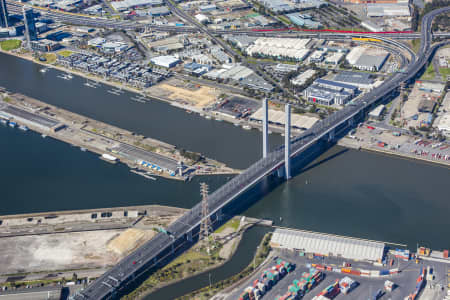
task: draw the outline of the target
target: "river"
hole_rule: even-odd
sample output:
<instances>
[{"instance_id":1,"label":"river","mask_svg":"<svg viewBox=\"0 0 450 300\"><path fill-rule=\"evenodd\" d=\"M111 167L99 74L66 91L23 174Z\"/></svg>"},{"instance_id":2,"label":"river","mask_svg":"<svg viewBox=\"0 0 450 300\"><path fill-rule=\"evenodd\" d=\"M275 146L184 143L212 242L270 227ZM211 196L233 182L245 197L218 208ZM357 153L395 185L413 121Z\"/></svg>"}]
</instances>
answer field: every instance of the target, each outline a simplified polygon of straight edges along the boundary
<instances>
[{"instance_id":1,"label":"river","mask_svg":"<svg viewBox=\"0 0 450 300\"><path fill-rule=\"evenodd\" d=\"M448 193L450 170L443 166L367 152L334 147L313 162L308 169L288 182L278 186L245 212L247 216L271 219L283 226L407 244L412 249L418 243L437 249L450 248L450 204ZM228 180L229 176L197 177L191 182L185 183L163 179L152 181L131 173L126 166L109 164L99 159L95 155L50 138L43 138L37 134L0 126L0 171L2 198L0 214L152 204L168 205L189 208L199 201L199 182L206 181L212 191ZM0 85L81 114L192 150L201 152L212 158L220 160L234 167L245 167L260 157L260 131L246 131L226 123L208 120L163 103L154 101L143 105L128 100L129 95L117 97L106 93L107 88L89 89L83 86L83 80L75 77L71 82L56 78L57 71L51 71L44 75L38 72L39 67L29 62L0 54ZM272 146L281 143L280 135L272 135L271 140Z\"/></svg>"}]
</instances>

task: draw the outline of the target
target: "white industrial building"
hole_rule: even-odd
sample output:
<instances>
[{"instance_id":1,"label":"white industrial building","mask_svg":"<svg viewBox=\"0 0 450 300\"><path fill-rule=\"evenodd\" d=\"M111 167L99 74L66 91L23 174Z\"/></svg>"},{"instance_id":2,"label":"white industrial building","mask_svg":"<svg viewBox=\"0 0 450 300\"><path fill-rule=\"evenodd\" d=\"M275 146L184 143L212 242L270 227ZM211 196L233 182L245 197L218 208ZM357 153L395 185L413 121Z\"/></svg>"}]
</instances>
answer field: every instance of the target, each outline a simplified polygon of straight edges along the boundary
<instances>
[{"instance_id":1,"label":"white industrial building","mask_svg":"<svg viewBox=\"0 0 450 300\"><path fill-rule=\"evenodd\" d=\"M282 38L259 38L251 45L246 49L247 54L251 56L259 55L264 56L280 58L285 58L294 59L298 61L302 61L306 58L310 51L307 47L310 42L310 39Z\"/></svg>"},{"instance_id":2,"label":"white industrial building","mask_svg":"<svg viewBox=\"0 0 450 300\"><path fill-rule=\"evenodd\" d=\"M206 15L202 14L196 14L195 17L197 20L199 22L203 24L209 23L209 19Z\"/></svg>"},{"instance_id":3,"label":"white industrial building","mask_svg":"<svg viewBox=\"0 0 450 300\"><path fill-rule=\"evenodd\" d=\"M373 32L379 32L383 31L383 28L380 26L370 21L365 20L367 21L361 21L361 26Z\"/></svg>"},{"instance_id":4,"label":"white industrial building","mask_svg":"<svg viewBox=\"0 0 450 300\"><path fill-rule=\"evenodd\" d=\"M133 7L154 6L162 5L164 0L125 0L123 1L111 1L110 4L115 10L120 11L128 10L128 9Z\"/></svg>"},{"instance_id":5,"label":"white industrial building","mask_svg":"<svg viewBox=\"0 0 450 300\"><path fill-rule=\"evenodd\" d=\"M173 56L157 56L159 57L154 57L150 60L152 64L166 68L171 68L177 65L180 61L179 59Z\"/></svg>"},{"instance_id":6,"label":"white industrial building","mask_svg":"<svg viewBox=\"0 0 450 300\"><path fill-rule=\"evenodd\" d=\"M326 57L325 62L325 64L337 65L340 62L344 55L344 53L335 52Z\"/></svg>"},{"instance_id":7,"label":"white industrial building","mask_svg":"<svg viewBox=\"0 0 450 300\"><path fill-rule=\"evenodd\" d=\"M291 83L294 85L300 86L306 83L308 79L312 78L316 73L316 70L312 69L309 69L304 72L300 73L298 76L291 80Z\"/></svg>"},{"instance_id":8,"label":"white industrial building","mask_svg":"<svg viewBox=\"0 0 450 300\"><path fill-rule=\"evenodd\" d=\"M404 3L368 3L367 6L367 16L370 17L375 17L396 16L402 16L409 17L410 15L410 8L408 3Z\"/></svg>"},{"instance_id":9,"label":"white industrial building","mask_svg":"<svg viewBox=\"0 0 450 300\"><path fill-rule=\"evenodd\" d=\"M358 47L355 47L347 54L346 59L350 65L354 65L358 59L362 56L365 51L365 48L360 46L356 46Z\"/></svg>"},{"instance_id":10,"label":"white industrial building","mask_svg":"<svg viewBox=\"0 0 450 300\"><path fill-rule=\"evenodd\" d=\"M298 129L308 129L312 127L319 119L318 118L304 115L295 114L291 114L291 126ZM286 119L285 112L282 111L269 109L268 111L269 123L280 126L284 126ZM262 121L263 115L263 108L261 107L254 113L250 116L250 120L257 121Z\"/></svg>"},{"instance_id":11,"label":"white industrial building","mask_svg":"<svg viewBox=\"0 0 450 300\"><path fill-rule=\"evenodd\" d=\"M435 123L437 128L441 131L446 135L450 137L450 92L447 92L445 97L442 103L442 105L439 111L440 111Z\"/></svg>"},{"instance_id":12,"label":"white industrial building","mask_svg":"<svg viewBox=\"0 0 450 300\"><path fill-rule=\"evenodd\" d=\"M384 255L385 244L381 242L372 241L326 234L298 230L276 229L273 234L271 240L271 247L293 250L299 250L308 253L315 253L330 256L339 256L347 259L360 260L378 261L382 259Z\"/></svg>"}]
</instances>

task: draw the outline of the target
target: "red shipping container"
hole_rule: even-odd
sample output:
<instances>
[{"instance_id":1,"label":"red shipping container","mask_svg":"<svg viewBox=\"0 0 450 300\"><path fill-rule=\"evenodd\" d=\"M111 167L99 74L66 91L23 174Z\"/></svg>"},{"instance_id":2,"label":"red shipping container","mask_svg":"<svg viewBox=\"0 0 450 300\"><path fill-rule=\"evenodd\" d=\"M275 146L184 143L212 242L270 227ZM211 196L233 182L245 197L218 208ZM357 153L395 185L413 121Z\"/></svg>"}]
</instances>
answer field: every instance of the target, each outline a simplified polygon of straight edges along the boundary
<instances>
[{"instance_id":1,"label":"red shipping container","mask_svg":"<svg viewBox=\"0 0 450 300\"><path fill-rule=\"evenodd\" d=\"M445 258L449 258L449 250L444 250L443 253L443 257Z\"/></svg>"}]
</instances>

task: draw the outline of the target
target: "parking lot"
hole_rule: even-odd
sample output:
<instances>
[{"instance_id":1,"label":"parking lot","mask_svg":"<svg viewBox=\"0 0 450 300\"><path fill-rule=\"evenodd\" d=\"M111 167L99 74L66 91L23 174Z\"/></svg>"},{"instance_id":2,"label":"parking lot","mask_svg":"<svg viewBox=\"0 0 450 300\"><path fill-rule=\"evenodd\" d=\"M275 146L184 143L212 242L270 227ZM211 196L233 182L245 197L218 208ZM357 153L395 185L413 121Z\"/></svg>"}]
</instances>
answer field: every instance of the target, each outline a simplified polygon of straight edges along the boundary
<instances>
[{"instance_id":1,"label":"parking lot","mask_svg":"<svg viewBox=\"0 0 450 300\"><path fill-rule=\"evenodd\" d=\"M380 299L402 300L410 294L414 292L416 285L416 281L420 274L421 268L430 266L435 277L422 291L422 294L432 294L434 298L428 299L442 299L446 294L447 280L447 274L450 265L443 263L427 261L420 261L418 265L414 260L406 261L394 258L394 262L392 266L388 266L380 267L368 262L346 260L342 258L332 257L323 257L319 259L309 259L308 256L299 256L298 252L293 251L276 249L274 256L280 258L296 265L295 270L288 274L272 287L261 299L273 299L286 293L289 287L295 279L300 279L303 272L309 272L308 264L315 263L330 266L342 266L343 263L350 263L352 268L370 270L377 270L393 268L399 268L400 273L377 278L357 276L349 274L337 273L328 271L324 271L325 277L321 282L301 299L310 300L324 289L334 282L347 276L358 282L358 286L346 295L340 293L334 299L338 300L343 299L351 299L362 300L373 299L370 297L379 290L382 290L384 294ZM251 286L255 279L258 279L262 271L276 265L275 259L272 259L265 265L263 269L252 276L237 288L230 293L226 299L239 299L239 296L246 287ZM392 292L385 292L383 283L387 280L394 282L396 286ZM388 256L388 263L394 257ZM433 286L432 290L429 286Z\"/></svg>"},{"instance_id":2,"label":"parking lot","mask_svg":"<svg viewBox=\"0 0 450 300\"><path fill-rule=\"evenodd\" d=\"M393 131L377 127L377 124L361 125L352 136L356 142L360 144L362 148L370 148L376 150L391 151L398 154L415 158L419 158L446 164L450 164L450 144L447 142L443 142L435 141L423 138L414 137L402 134L399 136L394 135Z\"/></svg>"}]
</instances>

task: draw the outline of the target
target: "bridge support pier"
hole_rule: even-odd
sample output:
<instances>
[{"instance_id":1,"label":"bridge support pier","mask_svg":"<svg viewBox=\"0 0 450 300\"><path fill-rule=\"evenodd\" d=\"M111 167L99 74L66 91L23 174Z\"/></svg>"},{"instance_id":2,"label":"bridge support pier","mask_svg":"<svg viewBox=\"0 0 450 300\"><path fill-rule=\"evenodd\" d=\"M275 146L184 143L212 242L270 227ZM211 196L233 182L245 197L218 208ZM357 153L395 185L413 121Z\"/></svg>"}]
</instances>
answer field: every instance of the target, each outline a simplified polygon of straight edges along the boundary
<instances>
[{"instance_id":1,"label":"bridge support pier","mask_svg":"<svg viewBox=\"0 0 450 300\"><path fill-rule=\"evenodd\" d=\"M268 151L269 151L268 140L268 102L267 98L264 98L262 103L263 113L263 122L262 126L263 126L262 130L263 134L263 158L267 157Z\"/></svg>"},{"instance_id":2,"label":"bridge support pier","mask_svg":"<svg viewBox=\"0 0 450 300\"><path fill-rule=\"evenodd\" d=\"M219 209L216 213L216 219L217 221L221 221L223 218L223 216L222 209Z\"/></svg>"},{"instance_id":3,"label":"bridge support pier","mask_svg":"<svg viewBox=\"0 0 450 300\"><path fill-rule=\"evenodd\" d=\"M290 159L291 150L290 147L291 125L291 120L290 111L291 109L290 104L286 104L285 107L285 159L285 177L287 181L291 178Z\"/></svg>"},{"instance_id":4,"label":"bridge support pier","mask_svg":"<svg viewBox=\"0 0 450 300\"><path fill-rule=\"evenodd\" d=\"M330 131L328 135L328 142L332 142L335 138L335 131L334 129Z\"/></svg>"},{"instance_id":5,"label":"bridge support pier","mask_svg":"<svg viewBox=\"0 0 450 300\"><path fill-rule=\"evenodd\" d=\"M350 118L348 121L349 126L352 126L350 127L354 126L355 121L354 118Z\"/></svg>"},{"instance_id":6,"label":"bridge support pier","mask_svg":"<svg viewBox=\"0 0 450 300\"><path fill-rule=\"evenodd\" d=\"M284 178L285 176L285 168L281 167L277 169L276 172L278 177L280 178Z\"/></svg>"}]
</instances>

